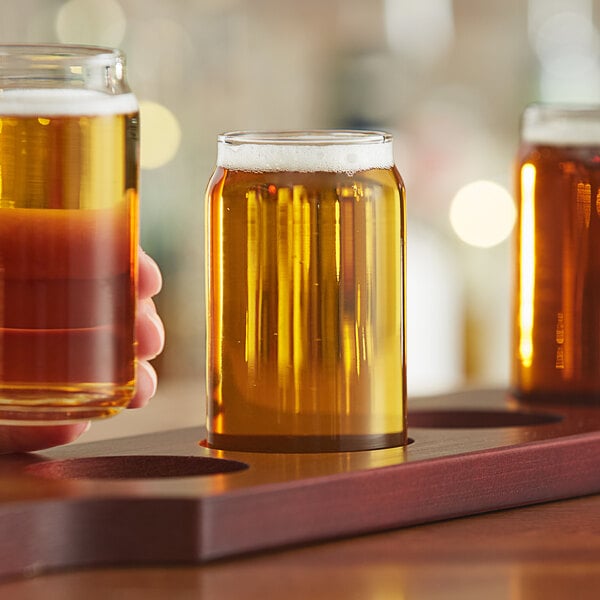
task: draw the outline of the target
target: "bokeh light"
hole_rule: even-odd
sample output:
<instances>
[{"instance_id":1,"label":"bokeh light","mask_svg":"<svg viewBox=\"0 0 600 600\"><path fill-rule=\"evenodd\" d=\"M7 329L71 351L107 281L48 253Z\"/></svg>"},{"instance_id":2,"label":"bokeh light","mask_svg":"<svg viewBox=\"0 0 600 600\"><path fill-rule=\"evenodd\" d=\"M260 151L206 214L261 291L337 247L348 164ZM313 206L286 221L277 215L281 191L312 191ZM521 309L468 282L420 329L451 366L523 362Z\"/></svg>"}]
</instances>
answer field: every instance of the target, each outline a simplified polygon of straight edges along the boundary
<instances>
[{"instance_id":1,"label":"bokeh light","mask_svg":"<svg viewBox=\"0 0 600 600\"><path fill-rule=\"evenodd\" d=\"M597 59L598 43L598 34L591 19L585 15L574 12L563 12L554 15L544 21L534 35L534 48L544 68L556 74L570 75L574 70L582 74L592 69Z\"/></svg>"},{"instance_id":2,"label":"bokeh light","mask_svg":"<svg viewBox=\"0 0 600 600\"><path fill-rule=\"evenodd\" d=\"M141 140L140 157L141 169L155 169L163 166L172 160L180 146L181 138L181 129L178 121L174 114L166 107L158 103L150 101L140 101Z\"/></svg>"},{"instance_id":3,"label":"bokeh light","mask_svg":"<svg viewBox=\"0 0 600 600\"><path fill-rule=\"evenodd\" d=\"M56 30L59 40L64 43L92 44L113 47L119 47L124 39L126 28L126 17L122 7L116 0L70 0L59 8L56 20Z\"/></svg>"},{"instance_id":4,"label":"bokeh light","mask_svg":"<svg viewBox=\"0 0 600 600\"><path fill-rule=\"evenodd\" d=\"M528 0L528 33L532 47L540 63L539 80L539 100L550 102L596 102L600 91L600 62L598 52L600 45L600 35L594 20L594 9L592 0L558 0L551 2L544 0Z\"/></svg>"},{"instance_id":5,"label":"bokeh light","mask_svg":"<svg viewBox=\"0 0 600 600\"><path fill-rule=\"evenodd\" d=\"M470 245L485 248L494 246L507 239L513 228L516 217L516 209L510 193L503 186L491 181L481 180L470 183L459 189L452 201L450 209L450 221L453 229L460 239Z\"/></svg>"}]
</instances>

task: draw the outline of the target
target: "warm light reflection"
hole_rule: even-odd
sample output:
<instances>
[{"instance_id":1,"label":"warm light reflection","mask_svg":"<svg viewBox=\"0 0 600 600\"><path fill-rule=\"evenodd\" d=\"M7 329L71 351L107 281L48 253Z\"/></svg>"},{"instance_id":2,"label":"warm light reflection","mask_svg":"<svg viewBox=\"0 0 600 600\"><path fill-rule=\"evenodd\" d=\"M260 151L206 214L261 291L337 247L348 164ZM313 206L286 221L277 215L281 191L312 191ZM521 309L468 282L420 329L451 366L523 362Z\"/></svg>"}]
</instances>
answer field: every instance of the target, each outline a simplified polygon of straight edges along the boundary
<instances>
[{"instance_id":1,"label":"warm light reflection","mask_svg":"<svg viewBox=\"0 0 600 600\"><path fill-rule=\"evenodd\" d=\"M141 101L140 106L141 140L140 157L140 164L143 169L153 169L161 167L171 161L177 152L181 141L181 130L178 120L170 110L164 106L155 102L147 101Z\"/></svg>"},{"instance_id":2,"label":"warm light reflection","mask_svg":"<svg viewBox=\"0 0 600 600\"><path fill-rule=\"evenodd\" d=\"M482 180L473 182L463 187L457 192L452 201L450 211L450 219L453 229L460 239L471 245L479 247L492 247L507 239L513 228L516 216L516 212L511 195L504 187L491 181Z\"/></svg>"},{"instance_id":3,"label":"warm light reflection","mask_svg":"<svg viewBox=\"0 0 600 600\"><path fill-rule=\"evenodd\" d=\"M247 363L249 376L254 384L257 373L256 368L259 341L256 334L257 328L251 326L251 322L260 318L260 307L264 290L257 283L261 277L260 271L261 241L259 232L260 216L260 200L257 189L251 189L246 193L247 227L247 255L248 259L246 279L248 304L246 314L246 328L245 359ZM276 190L274 186L268 186L275 189L269 193L274 194Z\"/></svg>"},{"instance_id":4,"label":"warm light reflection","mask_svg":"<svg viewBox=\"0 0 600 600\"><path fill-rule=\"evenodd\" d=\"M112 47L119 47L124 39L126 28L126 17L122 7L117 0L70 0L61 6L56 17L55 27L59 40L64 43L75 43L94 44Z\"/></svg>"},{"instance_id":5,"label":"warm light reflection","mask_svg":"<svg viewBox=\"0 0 600 600\"><path fill-rule=\"evenodd\" d=\"M534 308L535 250L535 209L534 205L536 174L535 166L527 162L521 169L521 200L520 245L520 287L519 310L519 356L523 367L527 368L531 367L533 355L533 343L532 339L534 315Z\"/></svg>"},{"instance_id":6,"label":"warm light reflection","mask_svg":"<svg viewBox=\"0 0 600 600\"><path fill-rule=\"evenodd\" d=\"M225 236L223 235L224 219L224 203L220 200L216 202L217 219L213 223L215 237L218 241L216 260L213 260L206 274L206 286L208 290L210 285L214 286L214 294L218 302L209 299L214 315L213 323L214 335L209 339L210 349L214 357L214 366L212 371L206 373L208 382L222 373L224 352L223 347L223 332L222 327L223 319L224 291L222 283L224 279L223 267L224 245ZM206 401L215 403L214 420L213 425L215 432L224 432L224 416L222 412L223 403L222 386L219 380L215 385L214 393ZM213 220L210 203L208 204L207 219ZM209 254L211 239L207 238L206 253ZM216 267L220 270L217 276L210 271ZM211 203L216 201L213 196ZM206 426L211 427L208 421ZM210 368L207 362L207 369Z\"/></svg>"}]
</instances>

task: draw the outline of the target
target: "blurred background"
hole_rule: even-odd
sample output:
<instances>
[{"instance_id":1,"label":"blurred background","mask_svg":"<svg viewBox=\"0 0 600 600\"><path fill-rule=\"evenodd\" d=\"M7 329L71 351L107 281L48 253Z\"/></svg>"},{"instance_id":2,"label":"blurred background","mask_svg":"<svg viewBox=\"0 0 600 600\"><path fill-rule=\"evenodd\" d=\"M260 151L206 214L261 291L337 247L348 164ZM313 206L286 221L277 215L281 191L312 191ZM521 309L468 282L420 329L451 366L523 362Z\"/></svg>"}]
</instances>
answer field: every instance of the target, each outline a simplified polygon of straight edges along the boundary
<instances>
[{"instance_id":1,"label":"blurred background","mask_svg":"<svg viewBox=\"0 0 600 600\"><path fill-rule=\"evenodd\" d=\"M235 129L382 128L395 134L395 159L408 189L408 386L412 396L467 386L507 384L510 345L511 235L514 219L512 164L518 142L518 120L523 107L531 101L598 101L600 91L599 0L301 0L3 0L0 10L0 42L70 42L120 47L127 53L130 85L142 103L142 239L145 249L156 258L164 273L164 290L156 300L168 330L166 352L156 361L162 384L180 380L202 383L204 370L204 191L215 161L217 133Z\"/></svg>"}]
</instances>

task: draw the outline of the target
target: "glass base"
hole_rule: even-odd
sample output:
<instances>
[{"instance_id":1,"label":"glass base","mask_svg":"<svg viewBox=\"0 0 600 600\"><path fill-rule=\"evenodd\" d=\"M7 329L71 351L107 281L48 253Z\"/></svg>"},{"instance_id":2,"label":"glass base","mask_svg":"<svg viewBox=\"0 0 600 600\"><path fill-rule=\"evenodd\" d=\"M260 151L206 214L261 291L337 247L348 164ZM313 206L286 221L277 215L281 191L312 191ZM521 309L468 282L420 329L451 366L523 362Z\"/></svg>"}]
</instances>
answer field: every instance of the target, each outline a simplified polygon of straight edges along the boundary
<instances>
[{"instance_id":1,"label":"glass base","mask_svg":"<svg viewBox=\"0 0 600 600\"><path fill-rule=\"evenodd\" d=\"M109 418L116 415L127 406L133 395L134 385L121 386L89 385L82 388L68 387L52 387L44 388L24 386L0 386L0 425L54 425Z\"/></svg>"},{"instance_id":2,"label":"glass base","mask_svg":"<svg viewBox=\"0 0 600 600\"><path fill-rule=\"evenodd\" d=\"M309 453L359 451L371 450L402 446L408 444L408 438L404 432L381 434L328 436L308 435L301 436L265 435L241 435L219 434L209 432L207 438L207 446L214 449L255 452L292 453Z\"/></svg>"}]
</instances>

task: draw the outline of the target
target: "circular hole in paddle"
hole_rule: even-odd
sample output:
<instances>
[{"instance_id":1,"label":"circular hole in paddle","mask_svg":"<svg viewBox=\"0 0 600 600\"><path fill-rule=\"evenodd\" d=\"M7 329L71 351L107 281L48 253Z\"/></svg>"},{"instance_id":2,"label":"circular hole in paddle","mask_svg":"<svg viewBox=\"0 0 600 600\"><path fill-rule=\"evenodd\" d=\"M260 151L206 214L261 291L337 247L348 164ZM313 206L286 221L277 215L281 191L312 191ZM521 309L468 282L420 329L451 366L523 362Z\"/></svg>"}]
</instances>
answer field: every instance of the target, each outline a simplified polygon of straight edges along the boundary
<instances>
[{"instance_id":1,"label":"circular hole in paddle","mask_svg":"<svg viewBox=\"0 0 600 600\"><path fill-rule=\"evenodd\" d=\"M490 410L416 410L408 413L408 421L409 427L458 429L459 428L492 428L533 426L557 423L562 420L562 416L554 414L512 411Z\"/></svg>"},{"instance_id":2,"label":"circular hole in paddle","mask_svg":"<svg viewBox=\"0 0 600 600\"><path fill-rule=\"evenodd\" d=\"M34 475L52 479L146 479L192 477L235 472L248 468L247 463L231 460L206 457L182 456L153 456L133 455L125 456L95 457L49 461L35 464L26 467L26 472Z\"/></svg>"}]
</instances>

